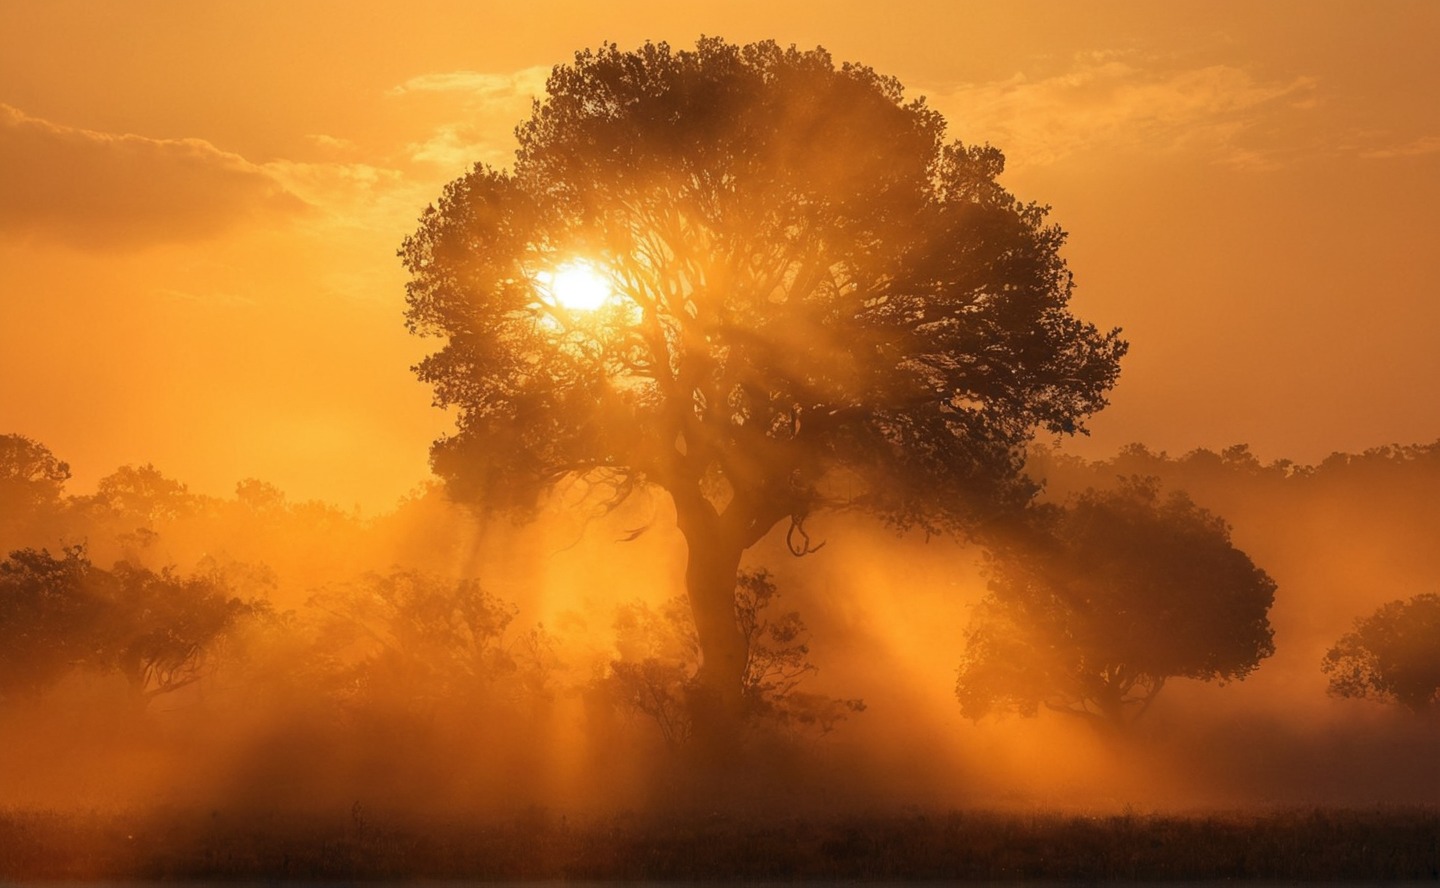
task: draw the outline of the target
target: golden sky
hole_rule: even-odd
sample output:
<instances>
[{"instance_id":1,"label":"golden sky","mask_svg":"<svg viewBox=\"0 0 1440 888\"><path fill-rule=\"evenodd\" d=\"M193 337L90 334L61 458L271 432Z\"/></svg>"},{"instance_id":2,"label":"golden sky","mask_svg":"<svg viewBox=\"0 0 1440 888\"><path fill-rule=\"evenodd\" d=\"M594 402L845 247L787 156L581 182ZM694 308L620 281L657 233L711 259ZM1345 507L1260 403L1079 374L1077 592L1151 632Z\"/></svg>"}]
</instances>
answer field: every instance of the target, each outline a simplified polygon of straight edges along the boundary
<instances>
[{"instance_id":1,"label":"golden sky","mask_svg":"<svg viewBox=\"0 0 1440 888\"><path fill-rule=\"evenodd\" d=\"M1440 439L1440 249L1440 3L1428 2L787 2L204 2L5 0L0 18L0 431L30 435L72 463L78 493L121 464L149 462L201 492L228 495L242 477L261 477L300 497L381 510L426 476L426 447L449 423L407 368L431 347L403 330L403 274L394 252L424 206L475 160L507 164L513 135L551 66L605 40L630 48L648 39L689 47L700 34L816 46L896 76L948 116L952 137L1001 146L1011 161L1003 180L1019 197L1053 205L1053 218L1072 234L1066 254L1077 277L1076 312L1103 327L1122 325L1133 346L1118 389L1077 452L1101 457L1134 440L1176 453L1246 441L1263 458L1316 462L1332 451Z\"/></svg>"}]
</instances>

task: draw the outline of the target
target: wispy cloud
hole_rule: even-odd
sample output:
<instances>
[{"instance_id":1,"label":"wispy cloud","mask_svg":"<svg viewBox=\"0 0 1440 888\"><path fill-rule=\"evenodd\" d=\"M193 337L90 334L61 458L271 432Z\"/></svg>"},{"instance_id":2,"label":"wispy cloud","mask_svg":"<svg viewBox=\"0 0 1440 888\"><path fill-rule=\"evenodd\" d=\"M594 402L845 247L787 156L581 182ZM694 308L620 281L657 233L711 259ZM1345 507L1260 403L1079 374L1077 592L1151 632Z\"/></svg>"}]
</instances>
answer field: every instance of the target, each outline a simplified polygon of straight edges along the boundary
<instances>
[{"instance_id":1,"label":"wispy cloud","mask_svg":"<svg viewBox=\"0 0 1440 888\"><path fill-rule=\"evenodd\" d=\"M251 308L257 305L256 300L251 297L218 290L211 290L201 293L172 288L160 288L153 291L154 295L164 300L181 303L234 308Z\"/></svg>"},{"instance_id":2,"label":"wispy cloud","mask_svg":"<svg viewBox=\"0 0 1440 888\"><path fill-rule=\"evenodd\" d=\"M338 195L346 195L351 201L366 202L405 184L405 175L400 171L372 164L331 162L307 163L285 160L278 160L265 164L264 169L268 175L305 200L323 207L334 203Z\"/></svg>"},{"instance_id":3,"label":"wispy cloud","mask_svg":"<svg viewBox=\"0 0 1440 888\"><path fill-rule=\"evenodd\" d=\"M478 161L497 166L503 165L512 158L515 147L510 126L500 125L488 126L471 122L444 124L435 129L427 139L409 144L406 150L410 161L428 164L459 174Z\"/></svg>"},{"instance_id":4,"label":"wispy cloud","mask_svg":"<svg viewBox=\"0 0 1440 888\"><path fill-rule=\"evenodd\" d=\"M1360 150L1359 156L1368 159L1388 159L1425 156L1440 153L1440 135L1429 135L1387 145L1380 145Z\"/></svg>"},{"instance_id":5,"label":"wispy cloud","mask_svg":"<svg viewBox=\"0 0 1440 888\"><path fill-rule=\"evenodd\" d=\"M83 248L128 249L159 243L191 241L211 237L247 219L264 216L285 217L303 211L307 205L261 167L200 139L155 139L133 134L106 133L73 127L33 117L9 105L0 105L0 235L47 238Z\"/></svg>"},{"instance_id":6,"label":"wispy cloud","mask_svg":"<svg viewBox=\"0 0 1440 888\"><path fill-rule=\"evenodd\" d=\"M467 70L429 73L415 76L389 90L389 95L398 96L414 93L438 92L466 94L479 99L487 99L519 95L534 96L542 92L551 69L543 66L535 66L508 73L488 73Z\"/></svg>"},{"instance_id":7,"label":"wispy cloud","mask_svg":"<svg viewBox=\"0 0 1440 888\"><path fill-rule=\"evenodd\" d=\"M1237 138L1267 112L1282 107L1297 108L1309 101L1316 82L1306 77L1264 82L1240 67L1221 65L1168 71L1149 65L1142 67L1112 53L1077 56L1069 71L1036 80L1022 74L997 82L961 84L919 90L952 121L953 134L966 141L987 141L1002 148L1013 161L1026 165L1043 165L1092 149L1135 149L1153 152L1200 146L1210 150L1215 161L1237 160Z\"/></svg>"},{"instance_id":8,"label":"wispy cloud","mask_svg":"<svg viewBox=\"0 0 1440 888\"><path fill-rule=\"evenodd\" d=\"M353 141L325 134L309 134L304 138L307 142L333 154L347 154L355 152L359 147Z\"/></svg>"},{"instance_id":9,"label":"wispy cloud","mask_svg":"<svg viewBox=\"0 0 1440 888\"><path fill-rule=\"evenodd\" d=\"M395 240L412 225L418 214L440 189L437 182L386 166L361 163L324 162L308 163L277 159L264 165L265 172L290 191L301 197L316 210L305 223L305 228L323 232L366 232Z\"/></svg>"},{"instance_id":10,"label":"wispy cloud","mask_svg":"<svg viewBox=\"0 0 1440 888\"><path fill-rule=\"evenodd\" d=\"M437 123L428 137L414 141L407 146L407 160L458 174L477 161L501 165L510 159L514 146L511 134L516 123L528 116L532 101L543 95L550 68L537 66L506 73L459 71L428 73L414 77L388 91L391 96L400 97L427 94L445 97L453 106L452 119Z\"/></svg>"}]
</instances>

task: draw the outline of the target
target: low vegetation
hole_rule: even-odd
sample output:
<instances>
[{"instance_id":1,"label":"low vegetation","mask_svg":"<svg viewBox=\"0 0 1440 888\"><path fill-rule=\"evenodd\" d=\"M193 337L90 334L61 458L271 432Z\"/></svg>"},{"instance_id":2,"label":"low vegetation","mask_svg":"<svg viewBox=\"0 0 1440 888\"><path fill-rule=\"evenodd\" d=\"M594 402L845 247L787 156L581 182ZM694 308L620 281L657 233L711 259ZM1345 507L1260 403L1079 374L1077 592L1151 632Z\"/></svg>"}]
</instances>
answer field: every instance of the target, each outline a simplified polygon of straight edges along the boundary
<instances>
[{"instance_id":1,"label":"low vegetation","mask_svg":"<svg viewBox=\"0 0 1440 888\"><path fill-rule=\"evenodd\" d=\"M241 878L303 879L410 878L644 880L742 879L746 880L837 879L1011 880L1016 879L1326 879L1432 880L1440 876L1440 813L1433 809L1297 810L1188 816L1127 814L1100 816L1052 813L920 812L804 818L717 814L676 816L622 814L581 821L538 809L504 819L433 822L388 820L357 806L332 818L247 817L226 811L172 811L152 816L0 812L0 879L168 879Z\"/></svg>"}]
</instances>

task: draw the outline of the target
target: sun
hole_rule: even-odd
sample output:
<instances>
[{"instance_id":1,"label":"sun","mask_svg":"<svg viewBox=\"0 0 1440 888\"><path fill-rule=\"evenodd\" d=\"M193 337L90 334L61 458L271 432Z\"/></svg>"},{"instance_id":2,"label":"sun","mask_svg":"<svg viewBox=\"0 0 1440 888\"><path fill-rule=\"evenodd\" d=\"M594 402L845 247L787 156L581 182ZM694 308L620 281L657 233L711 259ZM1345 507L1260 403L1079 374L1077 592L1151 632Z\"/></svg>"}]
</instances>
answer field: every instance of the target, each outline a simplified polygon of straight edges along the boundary
<instances>
[{"instance_id":1,"label":"sun","mask_svg":"<svg viewBox=\"0 0 1440 888\"><path fill-rule=\"evenodd\" d=\"M594 311L606 303L612 296L612 289L607 278L587 262L577 260L561 265L552 272L541 272L535 276L547 301L571 311Z\"/></svg>"}]
</instances>

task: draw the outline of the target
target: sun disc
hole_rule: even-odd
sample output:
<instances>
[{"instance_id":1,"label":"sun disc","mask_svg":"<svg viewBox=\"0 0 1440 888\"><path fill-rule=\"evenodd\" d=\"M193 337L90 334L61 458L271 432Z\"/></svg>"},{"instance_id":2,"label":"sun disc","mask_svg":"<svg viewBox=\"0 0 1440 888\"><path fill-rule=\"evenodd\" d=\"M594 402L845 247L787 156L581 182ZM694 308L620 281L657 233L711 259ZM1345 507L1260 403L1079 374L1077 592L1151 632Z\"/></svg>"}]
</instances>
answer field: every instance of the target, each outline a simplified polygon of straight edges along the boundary
<instances>
[{"instance_id":1,"label":"sun disc","mask_svg":"<svg viewBox=\"0 0 1440 888\"><path fill-rule=\"evenodd\" d=\"M601 307L611 296L612 291L608 280L587 263L573 262L560 267L549 277L547 289L554 302L564 308L574 311L592 311Z\"/></svg>"}]
</instances>

